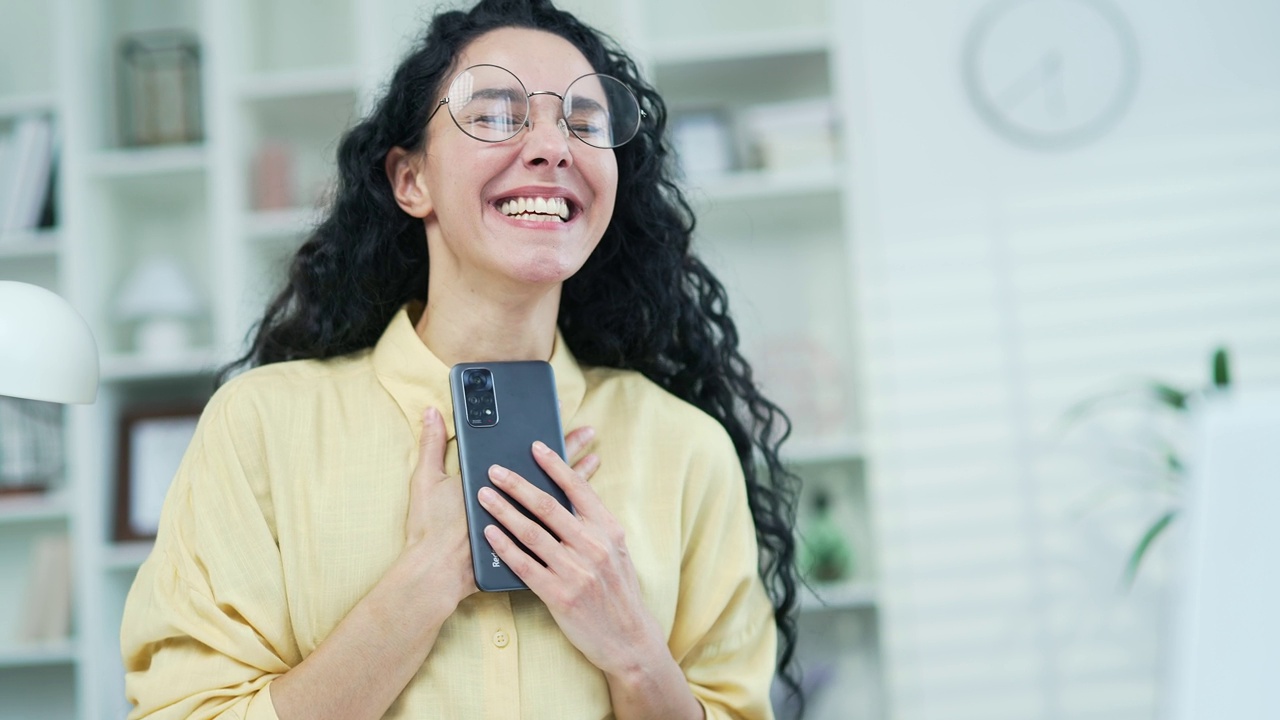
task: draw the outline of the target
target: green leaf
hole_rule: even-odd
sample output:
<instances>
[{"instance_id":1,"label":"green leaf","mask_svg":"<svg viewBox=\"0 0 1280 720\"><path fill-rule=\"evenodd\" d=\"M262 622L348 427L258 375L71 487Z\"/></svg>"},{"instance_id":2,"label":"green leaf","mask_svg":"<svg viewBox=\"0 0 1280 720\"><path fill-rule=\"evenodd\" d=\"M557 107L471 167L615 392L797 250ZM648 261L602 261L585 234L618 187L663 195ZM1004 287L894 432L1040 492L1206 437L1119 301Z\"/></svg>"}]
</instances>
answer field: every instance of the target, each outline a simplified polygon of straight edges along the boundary
<instances>
[{"instance_id":1,"label":"green leaf","mask_svg":"<svg viewBox=\"0 0 1280 720\"><path fill-rule=\"evenodd\" d=\"M1152 393L1159 402L1175 410L1181 411L1186 409L1189 393L1162 383L1152 382L1149 387Z\"/></svg>"},{"instance_id":2,"label":"green leaf","mask_svg":"<svg viewBox=\"0 0 1280 720\"><path fill-rule=\"evenodd\" d=\"M1214 353L1212 363L1213 383L1214 387L1220 389L1225 389L1229 387L1231 382L1229 354L1226 346L1219 346Z\"/></svg>"},{"instance_id":3,"label":"green leaf","mask_svg":"<svg viewBox=\"0 0 1280 720\"><path fill-rule=\"evenodd\" d=\"M1177 515L1178 510L1170 510L1157 520L1145 533L1131 554L1125 569L1123 583L1127 590L1132 587L1142 560L1152 544L1163 532Z\"/></svg>"}]
</instances>

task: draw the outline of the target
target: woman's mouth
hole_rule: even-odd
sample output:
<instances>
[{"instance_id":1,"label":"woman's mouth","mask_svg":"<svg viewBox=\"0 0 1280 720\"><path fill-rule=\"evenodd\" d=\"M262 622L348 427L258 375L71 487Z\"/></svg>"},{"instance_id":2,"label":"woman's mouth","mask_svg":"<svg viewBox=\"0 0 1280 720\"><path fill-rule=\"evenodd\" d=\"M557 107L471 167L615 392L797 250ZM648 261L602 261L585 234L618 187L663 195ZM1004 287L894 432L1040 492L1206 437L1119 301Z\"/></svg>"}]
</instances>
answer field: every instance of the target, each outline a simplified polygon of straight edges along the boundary
<instances>
[{"instance_id":1,"label":"woman's mouth","mask_svg":"<svg viewBox=\"0 0 1280 720\"><path fill-rule=\"evenodd\" d=\"M570 217L574 208L566 198L560 197L514 197L500 200L495 203L495 207L504 215L513 219L541 222L565 223Z\"/></svg>"}]
</instances>

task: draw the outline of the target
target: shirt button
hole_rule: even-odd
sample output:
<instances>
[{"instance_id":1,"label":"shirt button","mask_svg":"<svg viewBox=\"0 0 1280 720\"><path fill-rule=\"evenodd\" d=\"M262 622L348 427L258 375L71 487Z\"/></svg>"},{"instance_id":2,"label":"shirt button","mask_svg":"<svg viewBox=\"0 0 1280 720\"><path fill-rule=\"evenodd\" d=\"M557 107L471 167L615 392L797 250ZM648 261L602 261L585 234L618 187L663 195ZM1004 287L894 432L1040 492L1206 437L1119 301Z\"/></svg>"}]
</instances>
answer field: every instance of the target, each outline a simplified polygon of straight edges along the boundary
<instances>
[{"instance_id":1,"label":"shirt button","mask_svg":"<svg viewBox=\"0 0 1280 720\"><path fill-rule=\"evenodd\" d=\"M509 638L508 634L501 630L494 633L493 640L494 645L499 648L505 648L509 643Z\"/></svg>"}]
</instances>

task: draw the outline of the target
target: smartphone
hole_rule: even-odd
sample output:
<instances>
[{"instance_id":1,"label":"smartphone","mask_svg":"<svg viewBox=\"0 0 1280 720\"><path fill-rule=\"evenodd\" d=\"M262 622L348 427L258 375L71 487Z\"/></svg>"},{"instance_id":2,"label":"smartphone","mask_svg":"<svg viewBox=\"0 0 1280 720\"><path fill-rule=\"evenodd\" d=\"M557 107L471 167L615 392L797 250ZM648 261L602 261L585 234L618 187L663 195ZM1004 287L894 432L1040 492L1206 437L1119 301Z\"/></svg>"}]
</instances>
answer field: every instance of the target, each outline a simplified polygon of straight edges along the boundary
<instances>
[{"instance_id":1,"label":"smartphone","mask_svg":"<svg viewBox=\"0 0 1280 720\"><path fill-rule=\"evenodd\" d=\"M535 461L532 451L533 441L541 441L564 459L565 451L554 372L549 363L541 361L516 361L512 362L462 363L451 368L450 377L454 421L473 567L477 587L482 591L495 592L528 589L525 584L494 551L484 535L484 528L491 524L504 527L479 504L478 493L483 486L493 487L488 475L489 466L498 464L516 473L555 498L568 509L573 509L565 493ZM522 506L500 490L493 489L536 522L542 523ZM517 545L536 558L524 545L516 541Z\"/></svg>"}]
</instances>

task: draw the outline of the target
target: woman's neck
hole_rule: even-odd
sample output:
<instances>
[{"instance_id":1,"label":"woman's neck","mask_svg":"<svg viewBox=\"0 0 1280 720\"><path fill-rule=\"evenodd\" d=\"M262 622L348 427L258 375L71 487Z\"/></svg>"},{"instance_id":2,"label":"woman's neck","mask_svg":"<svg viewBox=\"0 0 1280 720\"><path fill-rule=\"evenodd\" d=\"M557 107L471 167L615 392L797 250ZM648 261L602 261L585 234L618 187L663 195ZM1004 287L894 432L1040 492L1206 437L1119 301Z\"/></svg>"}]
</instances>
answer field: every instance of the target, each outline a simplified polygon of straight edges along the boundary
<instances>
[{"instance_id":1,"label":"woman's neck","mask_svg":"<svg viewBox=\"0 0 1280 720\"><path fill-rule=\"evenodd\" d=\"M415 325L416 331L433 354L448 366L463 362L518 360L549 360L554 347L561 286L557 285L508 293L478 292L464 284L433 277L430 282L426 306Z\"/></svg>"}]
</instances>

